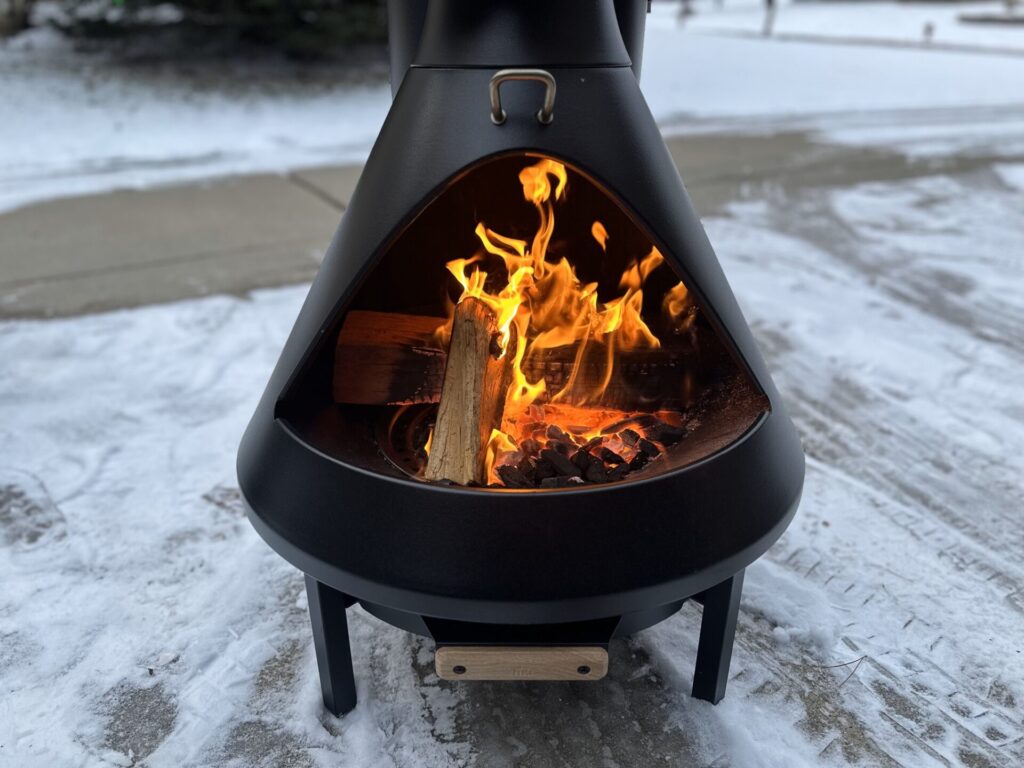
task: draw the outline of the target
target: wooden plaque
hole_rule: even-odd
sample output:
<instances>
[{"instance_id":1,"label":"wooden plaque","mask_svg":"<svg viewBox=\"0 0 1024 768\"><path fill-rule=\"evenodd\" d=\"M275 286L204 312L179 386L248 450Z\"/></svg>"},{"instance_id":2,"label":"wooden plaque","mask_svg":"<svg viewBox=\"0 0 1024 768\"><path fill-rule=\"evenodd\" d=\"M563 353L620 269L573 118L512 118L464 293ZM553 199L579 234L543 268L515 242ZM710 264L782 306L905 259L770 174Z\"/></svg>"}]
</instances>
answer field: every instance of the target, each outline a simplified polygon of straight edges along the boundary
<instances>
[{"instance_id":1,"label":"wooden plaque","mask_svg":"<svg viewBox=\"0 0 1024 768\"><path fill-rule=\"evenodd\" d=\"M435 668L439 678L447 680L485 680L498 681L527 680L599 680L607 674L609 657L605 648L590 646L441 646L435 652Z\"/></svg>"}]
</instances>

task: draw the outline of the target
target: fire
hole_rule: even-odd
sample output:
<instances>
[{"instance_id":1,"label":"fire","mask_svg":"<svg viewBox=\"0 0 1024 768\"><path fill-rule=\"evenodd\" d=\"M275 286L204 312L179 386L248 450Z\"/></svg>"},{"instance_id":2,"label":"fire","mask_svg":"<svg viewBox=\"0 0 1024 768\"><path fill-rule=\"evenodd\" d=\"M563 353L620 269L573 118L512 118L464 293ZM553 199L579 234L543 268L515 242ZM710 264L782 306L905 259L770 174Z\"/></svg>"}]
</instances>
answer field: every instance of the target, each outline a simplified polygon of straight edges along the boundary
<instances>
[{"instance_id":1,"label":"fire","mask_svg":"<svg viewBox=\"0 0 1024 768\"><path fill-rule=\"evenodd\" d=\"M687 288L682 281L669 290L664 299L662 306L663 310L673 321L676 332L687 330L693 323L695 316L691 310L694 306Z\"/></svg>"},{"instance_id":2,"label":"fire","mask_svg":"<svg viewBox=\"0 0 1024 768\"><path fill-rule=\"evenodd\" d=\"M474 231L483 249L471 257L451 260L445 265L462 288L458 302L472 296L484 302L496 315L501 355L513 354L513 380L506 397L502 429L493 431L487 451L487 477L496 482L495 470L505 456L517 453L517 442L529 438L521 425L535 426L540 417L562 421L568 408L577 425L583 423L583 442L600 436L607 423L622 420L623 414L596 407L615 377L617 357L622 351L659 348L661 343L642 318L644 282L664 261L662 254L654 247L642 258L631 262L619 279L620 296L601 302L597 283L582 283L568 259L548 260L548 250L555 227L555 204L566 196L567 176L565 165L546 157L518 173L524 199L533 204L540 221L530 242L503 235L479 221ZM549 392L543 377L531 382L524 371L547 350L572 345L576 351L570 375L558 391ZM686 287L681 283L667 296L664 310L672 317L683 314L687 305ZM584 361L602 366L597 382L584 387L577 377ZM602 249L606 249L610 234L599 220L592 223L591 234ZM505 275L493 275L481 268L488 254L502 259ZM448 323L437 330L440 341L447 342L451 327L451 316ZM515 349L508 349L513 323L517 328Z\"/></svg>"}]
</instances>

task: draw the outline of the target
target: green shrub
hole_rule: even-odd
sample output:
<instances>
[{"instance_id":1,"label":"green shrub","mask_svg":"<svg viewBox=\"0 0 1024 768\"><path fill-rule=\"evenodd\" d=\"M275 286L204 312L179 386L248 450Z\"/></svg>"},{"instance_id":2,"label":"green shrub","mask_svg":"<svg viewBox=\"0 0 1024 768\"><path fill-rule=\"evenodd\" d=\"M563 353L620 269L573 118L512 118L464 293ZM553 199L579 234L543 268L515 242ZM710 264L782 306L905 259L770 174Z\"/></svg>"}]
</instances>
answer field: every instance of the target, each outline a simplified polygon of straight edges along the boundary
<instances>
[{"instance_id":1,"label":"green shrub","mask_svg":"<svg viewBox=\"0 0 1024 768\"><path fill-rule=\"evenodd\" d=\"M25 28L28 24L31 4L30 0L0 0L0 37L14 34Z\"/></svg>"},{"instance_id":2,"label":"green shrub","mask_svg":"<svg viewBox=\"0 0 1024 768\"><path fill-rule=\"evenodd\" d=\"M153 0L58 0L57 12L47 14L47 20L71 36L97 38L123 37L155 32L179 32L190 38L255 44L275 47L292 55L313 57L362 44L380 44L386 40L386 10L384 0L176 0L172 3Z\"/></svg>"}]
</instances>

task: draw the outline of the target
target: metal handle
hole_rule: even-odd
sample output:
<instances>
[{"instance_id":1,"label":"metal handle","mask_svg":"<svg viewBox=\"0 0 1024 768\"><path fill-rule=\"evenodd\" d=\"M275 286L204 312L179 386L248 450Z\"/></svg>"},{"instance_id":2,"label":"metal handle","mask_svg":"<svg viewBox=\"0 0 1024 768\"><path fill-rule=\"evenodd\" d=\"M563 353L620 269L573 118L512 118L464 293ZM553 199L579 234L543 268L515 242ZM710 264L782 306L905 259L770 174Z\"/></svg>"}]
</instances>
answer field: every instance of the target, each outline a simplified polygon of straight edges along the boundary
<instances>
[{"instance_id":1,"label":"metal handle","mask_svg":"<svg viewBox=\"0 0 1024 768\"><path fill-rule=\"evenodd\" d=\"M541 108L536 114L537 121L545 126L553 121L553 111L556 92L556 83L552 73L542 69L503 69L495 73L491 79L489 87L491 110L491 121L496 125L500 125L505 122L507 115L501 105L500 92L500 87L503 82L511 80L520 81L536 81L545 84L545 94L543 103Z\"/></svg>"}]
</instances>

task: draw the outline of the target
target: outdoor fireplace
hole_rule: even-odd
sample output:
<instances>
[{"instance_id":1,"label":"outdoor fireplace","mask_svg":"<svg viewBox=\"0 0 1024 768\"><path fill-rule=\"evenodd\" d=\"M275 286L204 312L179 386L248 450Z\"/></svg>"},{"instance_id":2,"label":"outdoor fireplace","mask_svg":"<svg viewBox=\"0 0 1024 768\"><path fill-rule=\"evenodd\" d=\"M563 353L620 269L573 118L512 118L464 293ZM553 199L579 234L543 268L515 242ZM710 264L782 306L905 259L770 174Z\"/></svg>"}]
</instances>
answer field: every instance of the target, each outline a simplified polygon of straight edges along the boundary
<instances>
[{"instance_id":1,"label":"outdoor fireplace","mask_svg":"<svg viewBox=\"0 0 1024 768\"><path fill-rule=\"evenodd\" d=\"M692 694L716 703L724 694L744 568L776 541L796 510L804 475L801 446L638 88L645 0L565 0L559 2L432 0L391 6L393 80L402 84L340 226L239 450L239 480L254 526L276 550L305 573L325 706L336 715L356 705L345 612L355 602L386 622L435 639L437 673L447 679L598 679L607 672L607 643L667 618L691 597L705 606Z\"/></svg>"}]
</instances>

